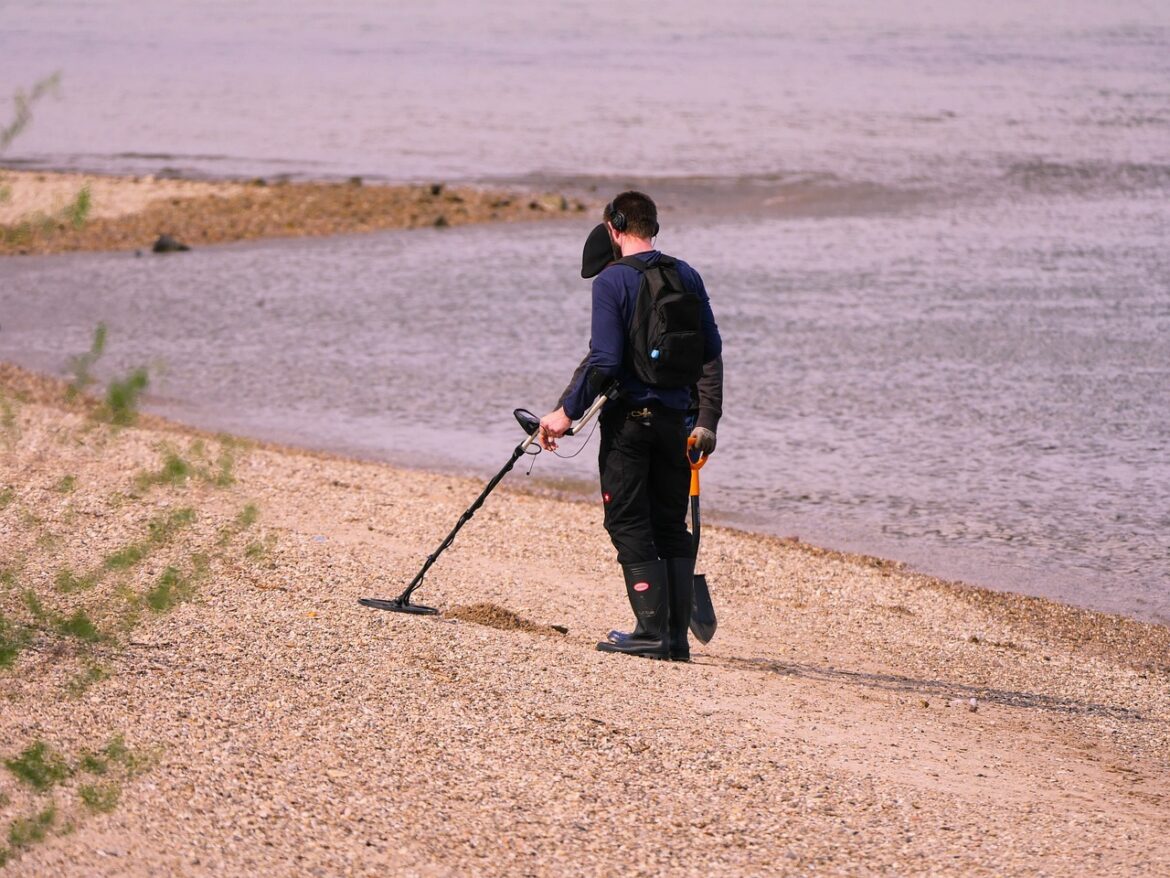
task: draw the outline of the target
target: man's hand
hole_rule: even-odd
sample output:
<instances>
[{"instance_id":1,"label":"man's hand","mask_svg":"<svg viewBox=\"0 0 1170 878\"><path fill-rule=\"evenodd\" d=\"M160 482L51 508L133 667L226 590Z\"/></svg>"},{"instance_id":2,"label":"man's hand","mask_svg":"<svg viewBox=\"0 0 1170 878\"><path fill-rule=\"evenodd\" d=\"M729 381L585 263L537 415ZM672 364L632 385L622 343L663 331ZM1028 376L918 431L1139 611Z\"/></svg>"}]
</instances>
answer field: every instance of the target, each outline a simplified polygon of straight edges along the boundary
<instances>
[{"instance_id":1,"label":"man's hand","mask_svg":"<svg viewBox=\"0 0 1170 878\"><path fill-rule=\"evenodd\" d=\"M690 434L690 438L695 439L693 449L705 455L712 454L716 446L716 436L715 432L704 427L695 427Z\"/></svg>"},{"instance_id":2,"label":"man's hand","mask_svg":"<svg viewBox=\"0 0 1170 878\"><path fill-rule=\"evenodd\" d=\"M539 435L538 440L542 448L547 451L555 451L557 447L556 439L564 435L573 422L566 414L563 406L555 411L548 414L541 418Z\"/></svg>"}]
</instances>

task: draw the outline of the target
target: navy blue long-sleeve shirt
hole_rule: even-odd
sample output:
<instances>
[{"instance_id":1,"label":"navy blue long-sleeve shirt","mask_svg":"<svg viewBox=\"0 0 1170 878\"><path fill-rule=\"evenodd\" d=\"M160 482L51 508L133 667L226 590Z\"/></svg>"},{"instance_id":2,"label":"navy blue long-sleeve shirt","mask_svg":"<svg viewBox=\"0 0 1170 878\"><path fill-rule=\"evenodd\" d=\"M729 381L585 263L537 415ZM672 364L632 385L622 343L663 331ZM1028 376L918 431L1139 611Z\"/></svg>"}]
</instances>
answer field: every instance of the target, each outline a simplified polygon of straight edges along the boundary
<instances>
[{"instance_id":1,"label":"navy blue long-sleeve shirt","mask_svg":"<svg viewBox=\"0 0 1170 878\"><path fill-rule=\"evenodd\" d=\"M602 271L593 281L590 349L585 368L580 369L562 400L566 415L574 420L581 417L596 395L590 388L588 377L594 371L619 379L625 400L636 406L656 401L669 408L684 410L689 408L691 400L690 388L661 388L646 386L625 364L626 345L641 280L640 271L615 262ZM681 280L688 289L698 294L702 301L702 326L704 338L704 364L721 355L721 338L710 306L709 297L700 275L684 261L678 260L677 267ZM633 255L647 264L654 265L662 255L657 249Z\"/></svg>"}]
</instances>

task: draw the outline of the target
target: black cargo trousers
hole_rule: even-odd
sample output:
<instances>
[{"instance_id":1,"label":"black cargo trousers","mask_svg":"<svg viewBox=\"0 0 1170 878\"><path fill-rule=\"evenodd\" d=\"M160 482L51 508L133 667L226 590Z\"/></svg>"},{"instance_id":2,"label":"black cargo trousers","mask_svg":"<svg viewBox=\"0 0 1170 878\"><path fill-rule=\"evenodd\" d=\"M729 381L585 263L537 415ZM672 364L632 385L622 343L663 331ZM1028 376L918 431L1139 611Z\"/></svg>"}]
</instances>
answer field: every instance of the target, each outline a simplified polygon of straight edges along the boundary
<instances>
[{"instance_id":1,"label":"black cargo trousers","mask_svg":"<svg viewBox=\"0 0 1170 878\"><path fill-rule=\"evenodd\" d=\"M689 497L690 471L686 454L688 434L684 412L652 403L646 407L614 406L602 413L599 458L600 481L604 505L604 525L617 551L617 561L622 565L658 559L691 557L692 545L686 522Z\"/></svg>"}]
</instances>

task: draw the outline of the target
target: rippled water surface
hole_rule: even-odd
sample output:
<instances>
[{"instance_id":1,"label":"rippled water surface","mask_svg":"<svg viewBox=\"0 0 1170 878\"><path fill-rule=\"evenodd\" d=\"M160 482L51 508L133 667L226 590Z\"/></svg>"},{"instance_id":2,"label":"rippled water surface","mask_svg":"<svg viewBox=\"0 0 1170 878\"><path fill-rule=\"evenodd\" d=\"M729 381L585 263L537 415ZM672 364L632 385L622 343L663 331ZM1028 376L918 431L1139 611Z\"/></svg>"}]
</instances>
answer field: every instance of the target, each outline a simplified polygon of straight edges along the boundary
<instances>
[{"instance_id":1,"label":"rippled water surface","mask_svg":"<svg viewBox=\"0 0 1170 878\"><path fill-rule=\"evenodd\" d=\"M64 73L61 98L45 105L6 158L22 164L136 171L171 167L188 172L552 182L602 194L631 179L663 197L663 249L688 258L706 277L727 347L727 407L718 454L704 473L704 506L710 518L895 558L941 575L1170 622L1170 35L1166 12L1148 3L819 4L816 9L681 3L674 14L617 27L619 5L522 3L486 12L476 4L297 3L183 4L161 17L127 3L74 2L0 12L0 76L14 83L47 65ZM517 440L512 407L550 408L588 341L588 286L576 276L580 245L593 219L211 247L168 259L114 253L0 261L0 356L53 372L86 346L98 320L111 327L104 375L146 361L156 373L154 408L202 425L415 464L491 474ZM539 457L533 475L591 484L596 444L571 461Z\"/></svg>"}]
</instances>

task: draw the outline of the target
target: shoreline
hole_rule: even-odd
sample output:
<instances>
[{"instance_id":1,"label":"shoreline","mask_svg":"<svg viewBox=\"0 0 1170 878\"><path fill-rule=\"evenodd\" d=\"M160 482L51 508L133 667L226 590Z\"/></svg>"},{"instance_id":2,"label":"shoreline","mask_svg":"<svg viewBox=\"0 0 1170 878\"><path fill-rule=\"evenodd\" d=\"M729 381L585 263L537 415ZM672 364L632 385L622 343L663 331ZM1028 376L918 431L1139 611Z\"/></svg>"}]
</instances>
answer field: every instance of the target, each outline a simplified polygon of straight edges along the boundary
<instances>
[{"instance_id":1,"label":"shoreline","mask_svg":"<svg viewBox=\"0 0 1170 878\"><path fill-rule=\"evenodd\" d=\"M344 182L316 182L200 180L150 176L140 177L6 169L0 170L0 256L149 249L162 234L191 246L280 237L326 236L394 229L453 226L487 222L517 222L579 215L587 210L586 202L557 192L469 185L368 183L356 177Z\"/></svg>"},{"instance_id":2,"label":"shoreline","mask_svg":"<svg viewBox=\"0 0 1170 878\"><path fill-rule=\"evenodd\" d=\"M912 568L908 563L865 553L823 547L794 536L782 536L744 526L717 522L706 523L704 531L721 532L768 549L782 548L795 550L812 557L865 567L913 578L919 585L960 598L973 605L986 608L1034 628L1060 634L1069 646L1086 647L1124 643L1120 651L1103 654L1116 661L1133 662L1136 669L1170 672L1170 624L1063 603L1053 599L938 577ZM136 415L136 426L206 440L228 440L275 453L304 457L343 465L368 466L475 485L482 477L467 471L438 469L386 461L333 451L206 430L164 416L141 412ZM18 400L56 407L65 405L91 414L99 408L99 401L87 394L67 402L68 388L65 380L35 372L0 360L0 392L15 394ZM571 506L582 512L591 512L597 504L582 491L556 485L559 479L538 477L521 482L499 484L498 492Z\"/></svg>"},{"instance_id":3,"label":"shoreline","mask_svg":"<svg viewBox=\"0 0 1170 878\"><path fill-rule=\"evenodd\" d=\"M1128 642L1125 652L1110 656L1121 661L1135 658L1130 648L1147 640L1144 632L1165 632L1165 642L1152 649L1138 646L1140 667L1163 667L1170 672L1170 623L1061 602L1056 599L939 576L913 567L911 563L860 551L823 546L796 536L788 536L754 527L748 523L723 521L717 514L704 513L704 532L718 530L769 546L791 547L812 556L889 571L920 580L931 588L963 598L974 605L988 607L1031 626L1056 626L1075 645L1092 644L1096 633L1126 629L1137 640ZM489 478L468 466L412 465L407 458L401 461L237 434L197 426L163 415L140 411L136 423L152 429L211 440L225 436L252 447L343 464L379 467L433 478L457 480L471 485ZM534 476L521 482L500 484L495 491L566 504L588 511L596 505L592 497L594 490L591 481L572 482L557 476ZM64 404L68 383L62 378L32 370L0 359L0 393L16 391L25 400L53 406ZM98 400L86 394L69 404L91 413L98 407ZM1115 643L1118 638L1110 633L1104 640Z\"/></svg>"},{"instance_id":4,"label":"shoreline","mask_svg":"<svg viewBox=\"0 0 1170 878\"><path fill-rule=\"evenodd\" d=\"M1170 628L931 579L886 562L720 527L706 528L701 562L720 614L719 632L686 666L596 653L594 640L629 614L595 504L560 500L502 485L436 565L417 597L444 612L427 620L360 608L359 596L393 597L482 486L478 481L213 435L145 414L129 427L108 424L94 399L67 399L64 382L0 365L0 640L16 647L0 665L0 758L65 766L39 789L0 769L0 831L9 826L6 874L104 875L341 872L598 874L620 858L636 874L799 875L866 868L900 874L1154 874L1169 867Z\"/></svg>"}]
</instances>

